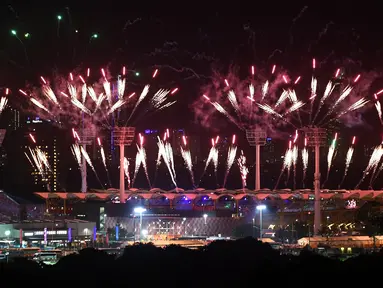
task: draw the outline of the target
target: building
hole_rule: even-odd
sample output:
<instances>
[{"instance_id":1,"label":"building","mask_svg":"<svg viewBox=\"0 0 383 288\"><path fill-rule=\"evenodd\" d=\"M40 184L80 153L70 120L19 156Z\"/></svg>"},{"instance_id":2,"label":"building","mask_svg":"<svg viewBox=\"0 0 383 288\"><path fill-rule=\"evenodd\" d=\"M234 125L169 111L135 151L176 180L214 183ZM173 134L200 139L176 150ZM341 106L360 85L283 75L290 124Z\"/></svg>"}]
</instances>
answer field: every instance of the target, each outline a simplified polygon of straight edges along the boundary
<instances>
[{"instance_id":1,"label":"building","mask_svg":"<svg viewBox=\"0 0 383 288\"><path fill-rule=\"evenodd\" d=\"M8 128L9 128L14 131L15 131L21 127L20 115L20 111L14 108L10 107L6 110L8 110L10 111L7 111L8 115Z\"/></svg>"},{"instance_id":2,"label":"building","mask_svg":"<svg viewBox=\"0 0 383 288\"><path fill-rule=\"evenodd\" d=\"M28 201L20 198L13 195L8 194L1 190L0 191L0 223L8 223L15 222L32 220L43 219L45 206L38 198L34 197L32 201Z\"/></svg>"},{"instance_id":3,"label":"building","mask_svg":"<svg viewBox=\"0 0 383 288\"><path fill-rule=\"evenodd\" d=\"M72 219L74 220L27 222L5 224L0 224L0 241L9 241L10 246L20 247L20 240L22 243L22 247L43 247L46 245L53 247L59 247L66 246L68 242L77 242L92 241L96 223Z\"/></svg>"},{"instance_id":4,"label":"building","mask_svg":"<svg viewBox=\"0 0 383 288\"><path fill-rule=\"evenodd\" d=\"M27 117L24 134L23 151L26 156L27 164L29 161L29 174L32 176L34 185L40 188L42 186L49 191L57 191L58 187L58 181L59 169L58 169L60 154L58 147L58 134L55 128L49 123L43 121L38 117ZM32 153L36 153L36 150L40 150L45 156L49 164L48 168L43 162L43 168L40 170L39 165L36 161Z\"/></svg>"}]
</instances>

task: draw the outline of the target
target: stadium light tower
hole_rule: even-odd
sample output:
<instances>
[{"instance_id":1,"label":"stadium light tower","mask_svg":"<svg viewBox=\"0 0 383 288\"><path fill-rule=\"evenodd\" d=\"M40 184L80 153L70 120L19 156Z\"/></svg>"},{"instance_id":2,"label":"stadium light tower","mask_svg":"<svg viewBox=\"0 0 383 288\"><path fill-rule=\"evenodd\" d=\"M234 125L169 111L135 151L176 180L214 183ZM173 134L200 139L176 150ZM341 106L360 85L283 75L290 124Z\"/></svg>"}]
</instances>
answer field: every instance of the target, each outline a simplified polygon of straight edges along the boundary
<instances>
[{"instance_id":1,"label":"stadium light tower","mask_svg":"<svg viewBox=\"0 0 383 288\"><path fill-rule=\"evenodd\" d=\"M246 137L248 141L250 146L254 147L255 145L256 149L256 161L255 186L255 190L259 190L261 189L260 180L260 146L264 146L266 143L266 133L264 130L257 128L253 129L246 130Z\"/></svg>"},{"instance_id":2,"label":"stadium light tower","mask_svg":"<svg viewBox=\"0 0 383 288\"><path fill-rule=\"evenodd\" d=\"M321 198L320 191L321 193L320 182L320 176L321 178L320 169L320 147L325 146L327 139L327 134L326 129L322 128L314 127L307 127L303 129L307 141L307 145L311 147L315 147L315 163L314 186L315 199L314 206L314 235L319 235L321 224Z\"/></svg>"},{"instance_id":3,"label":"stadium light tower","mask_svg":"<svg viewBox=\"0 0 383 288\"><path fill-rule=\"evenodd\" d=\"M85 128L80 130L79 141L79 145L81 145L86 152L86 149L87 145L91 145L93 140L95 137L95 131L91 129L87 129ZM86 193L88 189L87 184L87 162L84 156L84 154L82 154L81 167L81 175L82 179L81 192Z\"/></svg>"},{"instance_id":4,"label":"stadium light tower","mask_svg":"<svg viewBox=\"0 0 383 288\"><path fill-rule=\"evenodd\" d=\"M115 127L114 130L113 136L115 145L118 145L120 149L120 187L119 185L120 193L120 203L125 203L125 173L124 166L125 152L124 154L125 145L130 146L132 143L134 139L135 135L135 127Z\"/></svg>"}]
</instances>

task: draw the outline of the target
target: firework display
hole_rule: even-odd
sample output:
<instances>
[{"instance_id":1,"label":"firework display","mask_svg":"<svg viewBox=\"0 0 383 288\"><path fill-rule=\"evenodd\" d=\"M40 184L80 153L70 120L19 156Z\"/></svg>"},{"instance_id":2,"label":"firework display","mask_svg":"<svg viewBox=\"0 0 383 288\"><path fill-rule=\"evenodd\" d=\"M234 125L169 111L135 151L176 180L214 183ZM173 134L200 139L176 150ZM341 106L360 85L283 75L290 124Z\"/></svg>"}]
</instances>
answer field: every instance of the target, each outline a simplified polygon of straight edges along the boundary
<instances>
[{"instance_id":1,"label":"firework display","mask_svg":"<svg viewBox=\"0 0 383 288\"><path fill-rule=\"evenodd\" d=\"M39 115L43 118L52 120L53 122L63 126L88 127L100 126L107 129L112 129L112 118L114 123L125 126L129 124L134 124L148 114L154 113L171 106L177 102L173 99L169 100L169 96L175 94L179 88L167 89L157 89L151 98L147 101L152 90L150 84L145 85L141 91L128 91L127 82L127 68L123 67L120 75L113 79L104 68L100 68L101 79L94 83L90 83L91 73L89 67L86 71L86 76L78 75L72 72L66 77L56 75L52 81L40 76L42 86L38 88L34 87L30 89L19 89L19 92L28 97L32 105L28 107L28 111ZM145 102L144 110L137 115L138 109ZM156 69L152 78L158 77L158 69ZM125 107L131 103L130 107Z\"/></svg>"},{"instance_id":2,"label":"firework display","mask_svg":"<svg viewBox=\"0 0 383 288\"><path fill-rule=\"evenodd\" d=\"M289 180L292 176L292 189L306 188L305 182L310 161L307 137L298 137L305 127L325 127L346 117L355 117L356 110L363 108L371 101L367 93L373 76L359 74L347 80L339 67L321 92L316 75L316 63L314 58L312 75L310 79L310 93L304 101L299 99L303 77L299 76L293 81L286 71L279 71L276 65L272 66L269 77L255 74L255 67L251 66L251 76L246 80L241 80L232 74L225 77L218 75L216 79L223 79L221 84L218 80L204 89L204 93L195 110L203 126L215 110L223 115L238 128L243 131L260 128L272 136L291 127L295 129L295 133L284 155L281 172L275 185L275 189L279 188L281 178L286 171L284 186L289 188ZM72 130L74 142L70 148L84 178L84 166L90 167L103 188L96 168L86 148L88 144L82 139L86 129L93 130L94 136L108 180L108 186L112 186L109 164L101 140L103 131L133 124L151 114L171 106L177 101L170 97L177 92L179 88L153 90L148 83L139 91L134 91L127 85L128 71L124 66L119 76L113 78L107 70L100 68L100 79L94 82L89 67L83 75L73 72L66 77L56 75L53 80L40 76L41 87L27 87L18 91L29 99L28 111L38 115L56 125ZM233 164L237 162L243 188L247 187L247 178L250 168L246 164L246 156L244 150L238 155L237 135L233 135L230 144L227 148L222 182L218 177L220 150L219 146L220 136L212 137L210 151L204 163L204 168L199 175L190 148L189 136L183 135L180 147L173 147L169 129L165 129L163 137L157 137L158 156L155 166L155 177L151 179L148 169L147 153L143 134L137 133L137 152L134 160L123 156L122 169L129 189L135 187L138 174L143 170L149 189L155 185L158 170L165 168L174 188L178 187L174 148L179 151L190 177L191 187L198 188L211 163L214 177L218 187L226 187ZM30 164L45 178L52 172L45 152L36 146L36 139L30 135L33 144L25 155ZM358 186L371 174L369 186L371 187L383 168L381 146L377 146ZM322 188L326 187L334 160L337 156L337 132L328 148L326 173ZM339 185L340 188L347 176L353 158L355 140L355 136L347 153L345 162L344 173ZM374 105L381 121L380 103L378 97L383 91L378 91L373 96ZM302 169L302 185L297 184L297 168L300 161ZM6 88L6 95L1 98L1 112L6 107L9 90ZM159 70L155 69L151 75L153 79L159 76Z\"/></svg>"}]
</instances>

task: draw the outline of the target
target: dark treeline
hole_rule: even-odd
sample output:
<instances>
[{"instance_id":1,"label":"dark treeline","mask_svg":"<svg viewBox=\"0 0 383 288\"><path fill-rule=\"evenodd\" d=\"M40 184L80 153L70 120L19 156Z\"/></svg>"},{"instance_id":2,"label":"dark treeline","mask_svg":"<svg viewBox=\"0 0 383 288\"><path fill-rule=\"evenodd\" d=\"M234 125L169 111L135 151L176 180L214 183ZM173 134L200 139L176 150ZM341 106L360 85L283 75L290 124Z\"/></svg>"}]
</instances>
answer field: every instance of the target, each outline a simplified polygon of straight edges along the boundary
<instances>
[{"instance_id":1,"label":"dark treeline","mask_svg":"<svg viewBox=\"0 0 383 288\"><path fill-rule=\"evenodd\" d=\"M276 285L283 287L319 287L332 287L336 285L362 284L375 283L379 278L379 273L383 263L383 254L379 253L358 256L343 262L314 254L307 250L303 250L299 256L282 255L268 245L250 238L234 241L217 241L199 250L191 250L177 246L171 246L164 248L158 248L150 244L130 246L126 248L122 256L117 258L100 251L88 248L60 259L56 265L47 266L21 258L11 262L2 264L0 273L1 287L27 287L33 285L44 287L60 287L64 284L70 287L112 287L119 284L119 287L276 287Z\"/></svg>"}]
</instances>

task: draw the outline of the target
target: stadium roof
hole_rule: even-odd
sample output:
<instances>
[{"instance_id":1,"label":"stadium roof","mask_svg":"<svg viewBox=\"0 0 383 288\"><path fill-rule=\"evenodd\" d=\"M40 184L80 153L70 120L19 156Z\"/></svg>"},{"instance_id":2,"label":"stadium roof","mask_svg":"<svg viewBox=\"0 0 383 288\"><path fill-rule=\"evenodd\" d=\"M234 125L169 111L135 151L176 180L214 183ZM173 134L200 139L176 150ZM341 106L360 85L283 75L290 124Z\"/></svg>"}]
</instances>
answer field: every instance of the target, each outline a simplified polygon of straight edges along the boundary
<instances>
[{"instance_id":1,"label":"stadium roof","mask_svg":"<svg viewBox=\"0 0 383 288\"><path fill-rule=\"evenodd\" d=\"M296 199L309 200L314 199L314 191L309 189L297 190L293 191L289 189L275 190L264 189L255 191L246 189L230 190L223 189L207 190L200 188L193 190L185 190L178 188L168 191L163 190L158 188L154 188L149 190L137 189L133 188L125 191L126 197L137 196L145 199L149 199L161 196L167 197L169 199L177 198L181 196L185 196L189 199L194 199L203 195L208 196L214 200L224 196L231 196L237 200L239 200L247 196L253 197L258 200L262 200L267 198L282 199ZM100 200L111 200L119 196L119 189L109 189L107 190L92 190L86 193L78 192L69 193L67 192L35 192L34 194L42 198L47 199L55 198L61 199ZM321 196L322 200L331 199L371 199L383 199L383 190L321 190Z\"/></svg>"}]
</instances>

